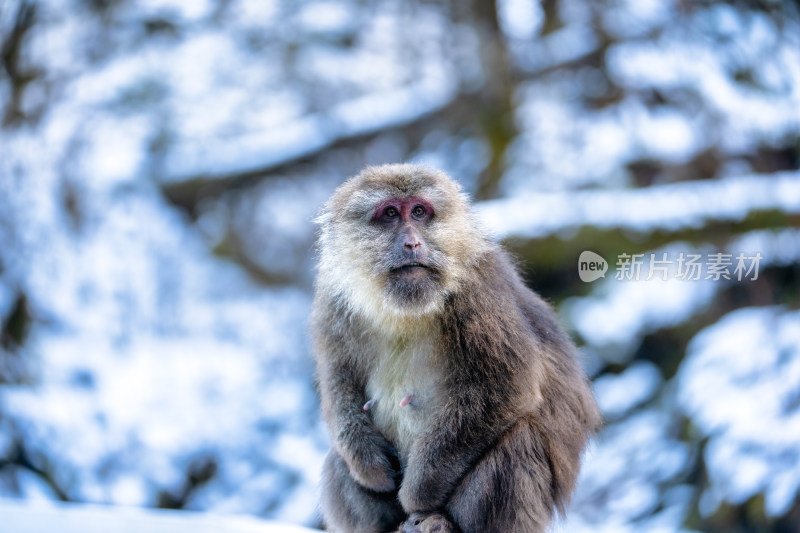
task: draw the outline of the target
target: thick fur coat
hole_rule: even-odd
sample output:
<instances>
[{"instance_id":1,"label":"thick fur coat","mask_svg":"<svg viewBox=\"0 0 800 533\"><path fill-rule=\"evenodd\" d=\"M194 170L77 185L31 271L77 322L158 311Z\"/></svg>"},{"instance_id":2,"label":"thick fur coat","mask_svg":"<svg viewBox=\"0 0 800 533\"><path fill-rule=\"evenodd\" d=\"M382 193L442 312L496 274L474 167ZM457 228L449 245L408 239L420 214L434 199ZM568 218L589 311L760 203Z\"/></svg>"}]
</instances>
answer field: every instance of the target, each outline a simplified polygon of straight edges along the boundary
<instances>
[{"instance_id":1,"label":"thick fur coat","mask_svg":"<svg viewBox=\"0 0 800 533\"><path fill-rule=\"evenodd\" d=\"M575 350L547 303L525 286L506 252L483 233L458 185L442 173L410 165L371 167L341 186L321 213L320 258L312 325L323 415L331 433L333 446L324 468L322 511L328 529L345 533L455 531L467 533L533 533L544 531L555 511L564 509L573 490L586 441L600 422L589 384L576 360ZM388 199L424 199L431 207L431 218L417 225L425 253L425 270L410 281L395 276L396 237L375 221L375 207Z\"/></svg>"}]
</instances>

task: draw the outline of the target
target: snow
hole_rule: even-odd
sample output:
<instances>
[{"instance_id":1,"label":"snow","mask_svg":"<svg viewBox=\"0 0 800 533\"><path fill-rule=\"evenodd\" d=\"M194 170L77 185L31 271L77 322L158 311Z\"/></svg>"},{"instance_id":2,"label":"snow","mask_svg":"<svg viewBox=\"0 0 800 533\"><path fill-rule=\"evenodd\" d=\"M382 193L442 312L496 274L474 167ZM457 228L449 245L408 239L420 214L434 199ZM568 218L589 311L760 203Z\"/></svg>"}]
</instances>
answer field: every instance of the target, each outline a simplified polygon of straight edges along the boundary
<instances>
[{"instance_id":1,"label":"snow","mask_svg":"<svg viewBox=\"0 0 800 533\"><path fill-rule=\"evenodd\" d=\"M702 130L685 115L673 109L661 109L651 113L646 111L640 106L635 106L632 111L630 121L640 149L646 157L662 160L668 163L678 163L688 161L701 144L699 139L702 135Z\"/></svg>"},{"instance_id":2,"label":"snow","mask_svg":"<svg viewBox=\"0 0 800 533\"><path fill-rule=\"evenodd\" d=\"M166 208L155 189L141 186L123 193L106 183L84 185L93 195L82 206L85 222L77 235L59 217L55 202L60 184L46 171L27 181L5 183L8 213L27 221L16 236L16 252L6 264L3 279L22 284L41 322L35 322L27 342L36 357L32 370L36 385L3 385L0 402L9 438L24 438L26 450L36 468L52 469L55 481L75 500L132 505L153 505L156 492L180 490L187 468L212 460L217 475L190 498L188 507L211 508L226 503L240 512L255 512L276 494L298 492L291 502L276 501L271 515L301 523L314 519L313 491L328 444L312 415L316 407L304 328L311 297L301 289L264 289L253 284L240 269L209 254L199 234L191 230L177 212ZM11 493L27 498L54 497L40 479L23 473L14 476ZM287 438L303 453L302 463L273 458ZM253 497L251 481L270 475L271 488ZM12 165L27 153L17 149L5 164ZM27 147L24 136L13 139L12 146Z\"/></svg>"},{"instance_id":3,"label":"snow","mask_svg":"<svg viewBox=\"0 0 800 533\"><path fill-rule=\"evenodd\" d=\"M419 116L434 112L448 103L454 97L454 92L442 78L437 77L399 89L345 101L324 113L309 116L293 121L290 126L283 125L256 133L240 136L227 143L224 139L217 140L212 144L207 141L181 143L173 149L164 164L160 178L164 182L177 182L200 176L217 176L234 175L268 167L313 153L341 138L361 135L402 125Z\"/></svg>"},{"instance_id":4,"label":"snow","mask_svg":"<svg viewBox=\"0 0 800 533\"><path fill-rule=\"evenodd\" d=\"M152 169L165 182L249 172L305 156L342 139L398 126L443 107L457 95L453 72L442 62L439 49L426 49L408 76L409 65L403 68L385 60L385 53L399 46L397 24L402 24L391 10L380 6L364 29L363 42L344 53L328 45L302 47L298 52L298 66L334 88L324 111L310 108L302 93L286 90L287 70L280 67L282 60L274 48L261 49L241 37L255 32L269 36L278 8L271 2L236 2L224 19L232 28L198 23L211 16L213 4L199 1L189 6L169 0L151 0L140 6L122 6L114 13L127 22L158 14L181 17L187 31L179 40L153 39L140 42L125 33L109 38L132 44L107 61L89 66L79 50L84 36L99 31L92 20L79 23L54 1L46 29L39 32L32 46L37 61L58 73L64 64L75 66L62 77L64 99L50 109L51 121L66 135L78 133L89 136L81 173L91 179L119 181ZM351 8L331 2L309 2L294 16L298 31L333 33L351 31L354 17ZM436 36L445 35L445 20L432 9L421 9L415 16L416 31ZM151 156L149 142L158 137L169 146L152 168L142 168L141 163ZM347 97L335 95L354 87ZM59 149L64 141L47 146ZM130 115L121 121L119 113ZM146 105L135 101L144 97Z\"/></svg>"},{"instance_id":5,"label":"snow","mask_svg":"<svg viewBox=\"0 0 800 533\"><path fill-rule=\"evenodd\" d=\"M357 18L357 14L350 6L328 1L323 2L312 2L302 6L296 16L301 24L304 28L313 32L326 33L342 33L346 31L351 30L354 22Z\"/></svg>"},{"instance_id":6,"label":"snow","mask_svg":"<svg viewBox=\"0 0 800 533\"><path fill-rule=\"evenodd\" d=\"M658 487L662 483L677 476L687 464L689 451L686 445L677 441L671 420L665 413L654 410L645 410L629 417L622 422L608 427L589 448L585 456L577 490L566 518L553 531L575 532L590 531L680 531L680 524L689 498L683 497L671 498L661 495ZM660 504L664 509L645 521L637 520L655 510Z\"/></svg>"},{"instance_id":7,"label":"snow","mask_svg":"<svg viewBox=\"0 0 800 533\"><path fill-rule=\"evenodd\" d=\"M596 379L593 384L594 393L605 420L618 419L637 406L652 398L663 382L658 368L652 363L645 361L641 361L633 364L619 375L604 374Z\"/></svg>"},{"instance_id":8,"label":"snow","mask_svg":"<svg viewBox=\"0 0 800 533\"><path fill-rule=\"evenodd\" d=\"M501 28L506 35L511 38L522 39L529 39L533 37L540 28L543 22L543 13L540 5L523 0L501 0L497 5L498 17Z\"/></svg>"},{"instance_id":9,"label":"snow","mask_svg":"<svg viewBox=\"0 0 800 533\"><path fill-rule=\"evenodd\" d=\"M748 175L698 182L686 182L654 186L643 189L630 189L527 193L512 197L484 202L477 206L477 211L485 226L499 237L516 236L534 238L588 226L606 229L623 228L639 233L646 233L658 230L677 231L681 229L701 227L711 221L740 221L753 211L775 209L790 214L800 213L800 172L782 172L768 176Z\"/></svg>"},{"instance_id":10,"label":"snow","mask_svg":"<svg viewBox=\"0 0 800 533\"><path fill-rule=\"evenodd\" d=\"M270 178L246 193L199 206L195 225L162 199L159 184L247 173L280 165L354 138L379 133L365 153L370 163L397 159L407 149L405 137L388 131L445 108L460 92L477 90L486 74L474 60L481 46L472 27L456 25L428 4L408 11L391 2L363 10L331 1L306 2L289 18L280 2L245 0L226 3L151 0L114 6L110 31L80 2L40 1L40 31L30 37L28 60L48 76L25 91L24 108L50 105L39 124L0 132L0 315L5 318L22 290L34 315L24 354L27 372L22 382L0 386L0 460L24 451L32 467L49 473L70 498L119 506L154 506L159 493L178 494L189 473L212 464L216 475L186 496L185 506L209 515L90 506L42 505L59 497L41 476L18 466L0 469L0 494L26 500L0 503L3 527L13 531L232 531L302 531L288 526L225 515L262 515L293 523L315 522L319 473L329 443L318 419L307 336L312 216L353 156L337 153L338 162ZM521 131L506 155L505 198L476 206L486 226L499 238L565 236L583 227L622 230L633 237L739 221L761 210L777 210L791 220L800 213L800 172L755 175L744 157L757 146L779 147L800 130L800 47L792 30L780 41L771 20L720 4L694 10L674 25L675 2L620 0L594 18L585 2L559 2L564 27L526 43L543 25L541 8L535 2L499 1L499 19L519 71L531 77L515 95L515 124ZM797 412L799 312L779 307L735 311L697 335L676 380L665 381L655 365L641 360L620 373L597 376L594 388L608 424L589 452L571 513L560 527L565 532L677 532L691 504L692 488L680 484L693 454L680 432L685 416L701 439L710 483L700 499L702 513L763 493L772 517L786 511L798 494L800 425ZM730 283L670 281L623 282L610 275L560 307L589 354L610 363L626 363L646 334L692 321ZM722 178L631 189L627 164L644 158L680 165L719 141L719 149L740 157L723 168ZM411 157L443 167L469 185L487 165L490 148L479 134L452 135L443 128L431 131ZM677 243L654 252L760 252L762 268L800 262L800 229L753 230L724 245ZM253 260L273 275L298 275L292 287L259 286L241 269L210 252L229 235L229 224L252 230L241 237ZM572 72L551 68L598 51L597 23L619 38L605 54L610 80L590 65ZM143 39L139 26L150 16L181 22L180 35ZM585 91L602 100L616 83L628 89L627 97L592 110L583 106ZM661 106L646 105L642 95L657 91L692 95ZM752 69L753 86L732 82L730 69L740 64ZM77 221L64 214L65 193L75 189ZM282 52L309 37L290 69ZM7 31L12 10L0 10L0 27ZM0 101L10 94L0 79ZM353 38L346 48L330 43Z\"/></svg>"},{"instance_id":11,"label":"snow","mask_svg":"<svg viewBox=\"0 0 800 533\"><path fill-rule=\"evenodd\" d=\"M604 26L612 35L622 38L644 35L662 25L675 15L675 0L624 0L613 5L608 9L603 11L602 18Z\"/></svg>"},{"instance_id":12,"label":"snow","mask_svg":"<svg viewBox=\"0 0 800 533\"><path fill-rule=\"evenodd\" d=\"M82 172L91 179L103 183L117 184L121 182L132 181L141 173L144 167L146 155L146 145L150 131L148 122L138 117L122 120L101 116L92 121L91 131L86 134L87 147L82 154L83 164L81 168Z\"/></svg>"},{"instance_id":13,"label":"snow","mask_svg":"<svg viewBox=\"0 0 800 533\"><path fill-rule=\"evenodd\" d=\"M155 13L162 13L177 14L188 21L194 21L208 16L212 10L214 4L209 0L195 0L189 3L178 0L145 0L140 3L140 9L146 12Z\"/></svg>"},{"instance_id":14,"label":"snow","mask_svg":"<svg viewBox=\"0 0 800 533\"><path fill-rule=\"evenodd\" d=\"M780 147L800 131L800 44L794 20L785 21L793 30L778 32L773 21L765 15L720 4L688 11L677 9L675 1L617 1L597 13L604 28L620 38L603 53L604 72L588 64L570 71L550 68L600 52L600 44L584 2L559 3L564 27L530 41L510 43L516 65L536 76L518 89L516 119L520 132L510 149L509 168L502 191L509 198L532 190L566 190L588 186L605 188L631 185L627 164L642 160L661 160L674 163L686 162L713 144L727 155L746 154L766 145ZM734 82L736 69L744 69L753 79L753 83ZM598 98L597 108L586 109L587 96ZM653 95L668 96L656 106L648 99ZM624 87L625 95L620 100L615 88Z\"/></svg>"},{"instance_id":15,"label":"snow","mask_svg":"<svg viewBox=\"0 0 800 533\"><path fill-rule=\"evenodd\" d=\"M631 157L632 150L629 130L620 121L616 111L606 111L587 117L584 111L573 104L575 84L566 78L547 85L530 84L519 89L520 104L517 113L517 120L521 132L509 148L513 163L506 176L503 191L507 198L523 196L533 191L561 190L598 180L601 176L607 180L621 160Z\"/></svg>"},{"instance_id":16,"label":"snow","mask_svg":"<svg viewBox=\"0 0 800 533\"><path fill-rule=\"evenodd\" d=\"M543 38L532 43L528 42L524 49L524 54L520 52L516 54L515 61L525 70L532 72L543 70L584 57L595 51L600 43L588 27L581 24L573 24L558 30Z\"/></svg>"},{"instance_id":17,"label":"snow","mask_svg":"<svg viewBox=\"0 0 800 533\"><path fill-rule=\"evenodd\" d=\"M574 328L588 344L603 347L613 346L607 356L618 362L627 361L632 354L631 350L638 345L642 335L660 328L679 324L708 304L717 291L717 287L710 279L691 282L674 279L663 280L656 278L646 281L622 282L611 278L595 291L593 296L568 300L562 307L562 312L569 316Z\"/></svg>"},{"instance_id":18,"label":"snow","mask_svg":"<svg viewBox=\"0 0 800 533\"><path fill-rule=\"evenodd\" d=\"M724 149L739 150L752 148L748 140L754 138L766 138L778 141L786 132L797 131L800 126L800 95L797 88L800 80L800 53L795 47L781 47L771 55L776 65L783 70L777 87L770 87L769 98L765 98L764 92L755 88L744 90L740 84L734 84L720 62L716 51L711 50L703 43L668 42L647 45L626 43L612 46L607 55L610 73L626 85L657 86L665 88L691 88L701 95L725 122L725 127L720 129ZM751 38L751 43L736 51L751 49L755 57L770 45L760 41L761 32ZM757 65L755 69L766 68L765 80L776 79L770 72L771 61L762 66Z\"/></svg>"},{"instance_id":19,"label":"snow","mask_svg":"<svg viewBox=\"0 0 800 533\"><path fill-rule=\"evenodd\" d=\"M666 282L657 276L645 281L647 269L643 267L641 280L618 280L611 270L589 296L568 298L561 306L561 311L584 342L605 359L616 362L627 362L645 334L683 323L704 310L721 289L733 283L747 283L747 280L716 281L705 279L694 281L684 280L674 277L676 266L674 259L680 253L709 253L712 247L700 248L692 244L676 242L668 246L645 254L648 258L652 252L659 259L665 252L672 261ZM724 252L734 255L741 252L748 254L760 253L762 257L758 264L761 270L771 265L784 265L800 262L800 230L794 229L748 231L728 244ZM614 258L607 258L611 268L614 263Z\"/></svg>"},{"instance_id":20,"label":"snow","mask_svg":"<svg viewBox=\"0 0 800 533\"><path fill-rule=\"evenodd\" d=\"M800 414L797 385L800 381L800 312L773 307L739 309L728 314L717 323L700 332L692 341L678 375L680 405L702 434L709 438L705 453L711 484L709 489L711 501L725 500L739 503L760 492L765 492L766 511L773 516L783 513L790 507L800 487L800 457L797 452L800 439Z\"/></svg>"},{"instance_id":21,"label":"snow","mask_svg":"<svg viewBox=\"0 0 800 533\"><path fill-rule=\"evenodd\" d=\"M160 510L146 510L137 508L88 505L25 502L0 499L0 513L3 517L4 530L19 533L39 533L43 531L57 531L61 533L138 533L144 531L151 533L310 533L317 530L271 521L260 520L243 516Z\"/></svg>"},{"instance_id":22,"label":"snow","mask_svg":"<svg viewBox=\"0 0 800 533\"><path fill-rule=\"evenodd\" d=\"M275 18L280 15L280 3L276 0L241 0L232 5L233 17L236 22L243 25L259 25L275 22Z\"/></svg>"}]
</instances>

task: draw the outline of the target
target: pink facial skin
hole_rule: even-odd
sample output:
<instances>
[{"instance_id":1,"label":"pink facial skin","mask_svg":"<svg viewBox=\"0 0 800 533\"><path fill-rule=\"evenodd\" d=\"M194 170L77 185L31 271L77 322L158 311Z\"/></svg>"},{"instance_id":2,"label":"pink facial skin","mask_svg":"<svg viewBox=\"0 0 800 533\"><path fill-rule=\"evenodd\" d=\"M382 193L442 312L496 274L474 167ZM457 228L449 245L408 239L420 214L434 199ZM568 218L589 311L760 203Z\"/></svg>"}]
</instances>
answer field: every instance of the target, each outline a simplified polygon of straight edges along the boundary
<instances>
[{"instance_id":1,"label":"pink facial skin","mask_svg":"<svg viewBox=\"0 0 800 533\"><path fill-rule=\"evenodd\" d=\"M434 213L433 207L425 198L413 197L402 198L394 197L382 201L377 204L373 213L372 220L378 222L391 222L396 218L387 216L387 209L391 207L395 209L401 221L406 222L410 220L417 220L421 222L427 222L433 217ZM421 207L425 212L421 215L415 213L416 207Z\"/></svg>"}]
</instances>

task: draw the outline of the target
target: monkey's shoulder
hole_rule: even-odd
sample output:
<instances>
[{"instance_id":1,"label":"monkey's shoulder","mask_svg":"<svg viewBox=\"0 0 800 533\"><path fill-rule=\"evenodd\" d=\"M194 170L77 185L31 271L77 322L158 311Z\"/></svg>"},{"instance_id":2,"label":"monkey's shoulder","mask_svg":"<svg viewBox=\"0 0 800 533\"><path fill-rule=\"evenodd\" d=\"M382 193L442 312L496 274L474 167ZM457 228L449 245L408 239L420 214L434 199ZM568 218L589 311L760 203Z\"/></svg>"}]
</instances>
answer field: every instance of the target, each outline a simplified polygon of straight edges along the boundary
<instances>
[{"instance_id":1,"label":"monkey's shoulder","mask_svg":"<svg viewBox=\"0 0 800 533\"><path fill-rule=\"evenodd\" d=\"M505 250L498 246L482 257L472 270L471 276L464 280L459 291L449 296L443 318L444 330L450 337L488 349L499 344L506 348L530 351L532 343L542 349L552 349L570 353L572 344L561 326L553 309L541 296L526 285L511 257Z\"/></svg>"}]
</instances>

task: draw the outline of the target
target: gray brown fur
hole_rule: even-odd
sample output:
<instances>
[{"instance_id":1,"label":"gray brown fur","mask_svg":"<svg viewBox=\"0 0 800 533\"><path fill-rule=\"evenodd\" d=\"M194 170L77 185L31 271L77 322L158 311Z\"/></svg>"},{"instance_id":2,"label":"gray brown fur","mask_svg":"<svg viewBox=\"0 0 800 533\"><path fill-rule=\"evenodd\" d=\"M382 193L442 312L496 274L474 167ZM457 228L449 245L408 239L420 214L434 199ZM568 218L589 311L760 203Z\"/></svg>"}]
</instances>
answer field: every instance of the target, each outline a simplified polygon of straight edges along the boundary
<instances>
[{"instance_id":1,"label":"gray brown fur","mask_svg":"<svg viewBox=\"0 0 800 533\"><path fill-rule=\"evenodd\" d=\"M555 511L563 511L573 490L586 441L600 422L589 384L575 358L575 350L546 303L524 285L506 252L483 234L457 184L442 173L411 165L370 167L341 186L326 205L321 216L320 262L312 324L323 414L334 443L323 471L322 510L328 530L345 533L402 532L535 533L546 530ZM423 197L433 205L436 214L421 230L429 266L424 275L411 279L421 287L415 292L390 275L393 237L371 221L375 206L387 197ZM398 408L397 397L412 393L410 404Z\"/></svg>"}]
</instances>

